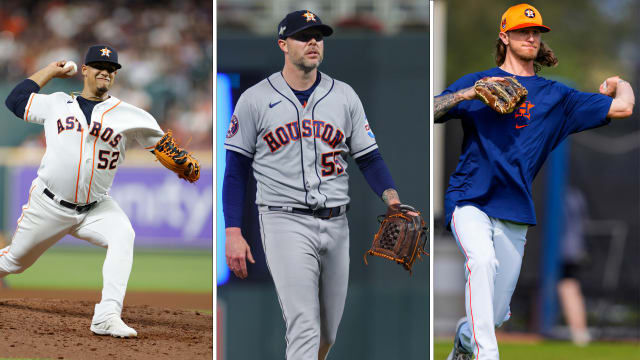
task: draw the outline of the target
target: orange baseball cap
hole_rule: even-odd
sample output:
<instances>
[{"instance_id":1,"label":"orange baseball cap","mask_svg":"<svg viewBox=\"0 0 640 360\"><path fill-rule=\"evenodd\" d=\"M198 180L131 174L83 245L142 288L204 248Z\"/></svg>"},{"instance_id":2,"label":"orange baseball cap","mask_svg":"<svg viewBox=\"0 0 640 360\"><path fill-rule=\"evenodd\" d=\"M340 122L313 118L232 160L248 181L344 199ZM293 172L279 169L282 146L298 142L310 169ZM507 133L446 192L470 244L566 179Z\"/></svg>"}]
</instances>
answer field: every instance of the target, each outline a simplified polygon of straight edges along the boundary
<instances>
[{"instance_id":1,"label":"orange baseball cap","mask_svg":"<svg viewBox=\"0 0 640 360\"><path fill-rule=\"evenodd\" d=\"M528 4L525 3L513 6L506 10L502 17L499 27L499 31L502 32L529 27L535 27L539 28L541 32L549 32L551 29L543 24L541 15L536 8Z\"/></svg>"}]
</instances>

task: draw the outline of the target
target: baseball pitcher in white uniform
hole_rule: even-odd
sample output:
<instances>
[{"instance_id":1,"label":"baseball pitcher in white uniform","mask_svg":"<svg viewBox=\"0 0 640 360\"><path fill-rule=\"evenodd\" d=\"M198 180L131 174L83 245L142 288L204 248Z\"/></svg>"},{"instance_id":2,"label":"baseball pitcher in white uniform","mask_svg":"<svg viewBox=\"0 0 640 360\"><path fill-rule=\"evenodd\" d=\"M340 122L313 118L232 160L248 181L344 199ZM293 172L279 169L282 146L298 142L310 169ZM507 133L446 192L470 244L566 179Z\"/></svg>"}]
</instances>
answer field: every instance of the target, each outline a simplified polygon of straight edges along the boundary
<instances>
[{"instance_id":1,"label":"baseball pitcher in white uniform","mask_svg":"<svg viewBox=\"0 0 640 360\"><path fill-rule=\"evenodd\" d=\"M6 100L7 107L17 116L27 122L40 124L45 128L46 150L35 178L30 186L28 201L24 206L10 245L0 250L0 278L22 272L30 266L50 247L67 234L107 249L102 271L103 285L101 302L96 305L90 329L95 334L126 338L137 336L137 332L121 320L122 307L133 260L134 231L126 214L108 194L118 167L124 161L125 151L136 143L158 155L168 147L165 140L171 135L163 132L153 117L147 112L108 94L120 66L116 50L107 45L95 45L88 48L81 71L85 84L81 93L68 95L64 93L40 94L39 90L55 77L68 78L74 74L65 66L66 61L53 62L16 86ZM198 163L192 165L192 172L200 173Z\"/></svg>"},{"instance_id":2,"label":"baseball pitcher in white uniform","mask_svg":"<svg viewBox=\"0 0 640 360\"><path fill-rule=\"evenodd\" d=\"M346 155L352 155L374 192L389 205L400 203L394 182L381 156L362 104L354 90L347 84L318 71L324 55L323 38L331 35L334 31L310 10L290 12L277 27L277 43L284 56L284 68L244 92L237 102L225 143L227 159L223 187L223 207L226 230L226 257L229 268L239 279L248 277L246 261L254 262L250 247L241 234L242 212L246 185L252 167L257 184L256 203L258 207L262 242L268 267L273 279L286 326L286 359L325 359L336 338L347 294L349 266L349 230L346 214L349 202Z\"/></svg>"}]
</instances>

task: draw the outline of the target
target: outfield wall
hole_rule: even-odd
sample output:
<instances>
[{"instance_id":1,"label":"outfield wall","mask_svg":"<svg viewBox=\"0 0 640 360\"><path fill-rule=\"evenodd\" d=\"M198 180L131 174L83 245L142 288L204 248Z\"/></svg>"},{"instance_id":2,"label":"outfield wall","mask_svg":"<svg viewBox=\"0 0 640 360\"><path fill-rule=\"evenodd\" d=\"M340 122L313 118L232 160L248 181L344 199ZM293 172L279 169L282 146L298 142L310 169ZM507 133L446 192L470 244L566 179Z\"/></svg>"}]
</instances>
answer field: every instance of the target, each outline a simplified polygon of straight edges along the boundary
<instances>
[{"instance_id":1,"label":"outfield wall","mask_svg":"<svg viewBox=\"0 0 640 360\"><path fill-rule=\"evenodd\" d=\"M175 174L161 166L152 155L144 151L135 150L126 153L127 159L120 167L114 181L110 194L128 216L136 233L136 246L170 248L174 247L187 248L212 248L213 224L212 201L213 171L211 165L211 152L206 152L195 155L202 161L201 178L197 183L189 183L178 178ZM36 177L40 159L44 149L36 148L2 148L0 152L0 158L5 160L0 164L5 191L0 194L0 200L3 204L3 232L10 237L21 214L22 206L27 203L29 190L32 180ZM59 243L84 245L86 242L67 236Z\"/></svg>"}]
</instances>

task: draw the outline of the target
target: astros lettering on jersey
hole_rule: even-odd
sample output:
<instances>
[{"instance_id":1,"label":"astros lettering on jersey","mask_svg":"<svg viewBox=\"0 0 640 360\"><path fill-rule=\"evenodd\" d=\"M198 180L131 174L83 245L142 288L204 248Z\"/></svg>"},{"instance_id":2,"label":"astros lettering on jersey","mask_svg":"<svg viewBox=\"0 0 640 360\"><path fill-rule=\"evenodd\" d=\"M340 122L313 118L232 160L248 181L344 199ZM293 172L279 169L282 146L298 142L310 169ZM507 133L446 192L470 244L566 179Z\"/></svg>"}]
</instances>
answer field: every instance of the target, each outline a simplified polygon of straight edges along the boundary
<instances>
[{"instance_id":1,"label":"astros lettering on jersey","mask_svg":"<svg viewBox=\"0 0 640 360\"><path fill-rule=\"evenodd\" d=\"M110 98L96 105L92 112L90 126L80 108L75 97L61 92L50 94L32 93L28 101L24 117L25 121L43 125L45 129L46 143L46 151L38 171L38 175L56 195L67 201L75 203L89 203L101 199L111 187L118 165L124 160L126 147L134 140L150 150L164 134L154 118L145 111L111 96Z\"/></svg>"}]
</instances>

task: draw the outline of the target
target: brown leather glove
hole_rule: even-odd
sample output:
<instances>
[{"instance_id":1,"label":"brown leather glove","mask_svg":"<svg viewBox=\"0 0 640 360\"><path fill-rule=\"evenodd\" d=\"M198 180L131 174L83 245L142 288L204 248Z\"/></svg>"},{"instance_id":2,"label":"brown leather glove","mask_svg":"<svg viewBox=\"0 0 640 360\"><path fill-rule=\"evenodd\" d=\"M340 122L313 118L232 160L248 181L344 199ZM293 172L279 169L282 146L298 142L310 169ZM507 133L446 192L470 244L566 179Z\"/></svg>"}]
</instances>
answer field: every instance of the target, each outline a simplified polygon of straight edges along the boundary
<instances>
[{"instance_id":1,"label":"brown leather glove","mask_svg":"<svg viewBox=\"0 0 640 360\"><path fill-rule=\"evenodd\" d=\"M155 146L153 153L162 165L176 173L181 178L192 183L198 180L200 175L200 166L198 160L190 153L179 147L172 136L171 130L169 130L158 142Z\"/></svg>"},{"instance_id":2,"label":"brown leather glove","mask_svg":"<svg viewBox=\"0 0 640 360\"><path fill-rule=\"evenodd\" d=\"M507 114L512 112L524 102L528 93L525 87L520 84L515 77L493 78L485 77L475 82L474 87L478 99L482 101L497 112L501 114Z\"/></svg>"},{"instance_id":3,"label":"brown leather glove","mask_svg":"<svg viewBox=\"0 0 640 360\"><path fill-rule=\"evenodd\" d=\"M416 258L421 258L421 254L429 255L425 249L428 230L420 213L411 206L398 204L389 207L386 214L378 216L378 220L381 224L379 230L375 235L371 249L364 254L364 260L367 265L367 255L379 256L391 260L395 261L411 273L412 266ZM417 215L410 215L409 212L417 213Z\"/></svg>"}]
</instances>

